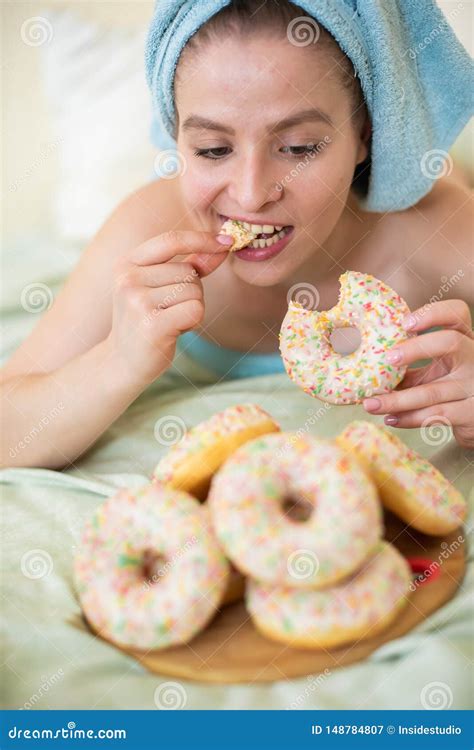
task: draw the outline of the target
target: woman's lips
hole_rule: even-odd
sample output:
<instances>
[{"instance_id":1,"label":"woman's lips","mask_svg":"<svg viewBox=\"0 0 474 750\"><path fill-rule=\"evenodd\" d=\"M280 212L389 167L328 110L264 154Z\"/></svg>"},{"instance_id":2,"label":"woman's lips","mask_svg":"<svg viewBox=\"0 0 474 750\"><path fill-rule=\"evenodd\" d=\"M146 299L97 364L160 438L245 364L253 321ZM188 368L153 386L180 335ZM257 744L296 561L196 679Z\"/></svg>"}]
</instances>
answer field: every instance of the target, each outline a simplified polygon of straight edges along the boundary
<instances>
[{"instance_id":1,"label":"woman's lips","mask_svg":"<svg viewBox=\"0 0 474 750\"><path fill-rule=\"evenodd\" d=\"M267 260L275 256L283 250L290 240L294 231L294 227L290 227L287 233L275 243L267 247L257 248L247 247L232 253L232 256L244 261L252 261L257 262Z\"/></svg>"}]
</instances>

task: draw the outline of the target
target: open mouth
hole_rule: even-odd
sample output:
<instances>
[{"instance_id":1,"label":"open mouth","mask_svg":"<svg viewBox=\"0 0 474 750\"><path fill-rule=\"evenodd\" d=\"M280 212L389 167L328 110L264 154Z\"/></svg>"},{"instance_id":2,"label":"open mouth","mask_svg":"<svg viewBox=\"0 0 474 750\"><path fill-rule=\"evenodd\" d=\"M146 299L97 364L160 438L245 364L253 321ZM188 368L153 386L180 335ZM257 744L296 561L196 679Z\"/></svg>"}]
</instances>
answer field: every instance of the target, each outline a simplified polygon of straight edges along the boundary
<instances>
[{"instance_id":1,"label":"open mouth","mask_svg":"<svg viewBox=\"0 0 474 750\"><path fill-rule=\"evenodd\" d=\"M293 225L273 225L267 224L263 225L259 224L253 224L243 221L237 220L244 228L253 233L255 237L246 247L254 249L268 247L276 243L293 229ZM219 215L223 222L231 218L223 215Z\"/></svg>"}]
</instances>

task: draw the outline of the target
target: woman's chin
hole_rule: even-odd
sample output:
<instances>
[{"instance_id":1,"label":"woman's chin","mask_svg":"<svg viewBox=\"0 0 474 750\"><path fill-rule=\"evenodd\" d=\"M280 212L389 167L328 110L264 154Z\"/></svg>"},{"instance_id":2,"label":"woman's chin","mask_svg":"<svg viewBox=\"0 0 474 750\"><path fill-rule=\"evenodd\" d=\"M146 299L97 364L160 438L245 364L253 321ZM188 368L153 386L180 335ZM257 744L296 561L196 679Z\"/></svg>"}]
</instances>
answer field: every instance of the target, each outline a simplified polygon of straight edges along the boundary
<instances>
[{"instance_id":1,"label":"woman's chin","mask_svg":"<svg viewBox=\"0 0 474 750\"><path fill-rule=\"evenodd\" d=\"M240 261L236 258L231 256L230 260L232 272L241 280L254 286L265 287L284 284L289 271L284 264L279 265L273 262L273 263L263 261L258 263L247 263Z\"/></svg>"}]
</instances>

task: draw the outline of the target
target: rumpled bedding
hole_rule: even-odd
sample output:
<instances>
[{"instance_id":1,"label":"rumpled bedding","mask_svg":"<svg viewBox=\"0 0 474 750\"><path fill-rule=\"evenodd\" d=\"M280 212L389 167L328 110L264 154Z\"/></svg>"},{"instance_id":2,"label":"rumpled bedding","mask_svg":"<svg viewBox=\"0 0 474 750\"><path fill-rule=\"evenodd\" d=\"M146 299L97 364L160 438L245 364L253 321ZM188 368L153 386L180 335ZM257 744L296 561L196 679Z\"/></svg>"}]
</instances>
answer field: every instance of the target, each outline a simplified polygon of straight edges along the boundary
<instances>
[{"instance_id":1,"label":"rumpled bedding","mask_svg":"<svg viewBox=\"0 0 474 750\"><path fill-rule=\"evenodd\" d=\"M31 468L5 468L0 473L2 484L1 600L2 630L2 705L6 708L43 709L159 709L156 694L170 683L181 691L183 709L419 709L426 706L426 690L441 690L441 707L459 709L471 708L472 698L469 666L473 658L473 590L472 521L474 457L458 446L442 425L422 435L420 430L398 430L397 435L441 469L468 499L470 510L466 531L469 560L466 575L455 597L405 636L385 644L360 663L333 670L310 683L307 677L270 683L217 685L186 681L150 673L135 660L76 625L80 610L72 578L72 561L84 521L103 500L122 486L138 487L146 483L156 463L168 447L155 436L158 419L171 430L182 421L188 428L231 404L252 401L269 411L285 430L305 430L317 436L332 437L353 418L374 419L358 406L329 407L302 392L283 374L235 380L220 380L181 352L170 370L152 384L75 464L63 472ZM55 294L77 258L77 248L68 248L50 238L24 236L7 248L2 299L2 362L6 359L37 322L38 314L26 311L21 301L24 288L41 282Z\"/></svg>"}]
</instances>

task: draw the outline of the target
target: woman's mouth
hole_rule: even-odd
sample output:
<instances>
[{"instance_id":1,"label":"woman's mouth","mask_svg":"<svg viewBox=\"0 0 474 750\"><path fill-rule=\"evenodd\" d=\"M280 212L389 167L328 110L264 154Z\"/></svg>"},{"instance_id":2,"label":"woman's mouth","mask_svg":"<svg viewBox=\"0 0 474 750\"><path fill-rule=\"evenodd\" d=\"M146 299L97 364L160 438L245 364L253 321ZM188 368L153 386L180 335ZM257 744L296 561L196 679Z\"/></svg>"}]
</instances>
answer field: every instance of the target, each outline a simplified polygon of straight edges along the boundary
<instances>
[{"instance_id":1,"label":"woman's mouth","mask_svg":"<svg viewBox=\"0 0 474 750\"><path fill-rule=\"evenodd\" d=\"M257 235L246 247L232 253L232 255L242 260L259 261L266 260L278 254L287 244L294 229L292 225L282 226L284 225L255 224L242 221L240 223L247 229ZM222 221L226 221L229 217L219 215Z\"/></svg>"}]
</instances>

